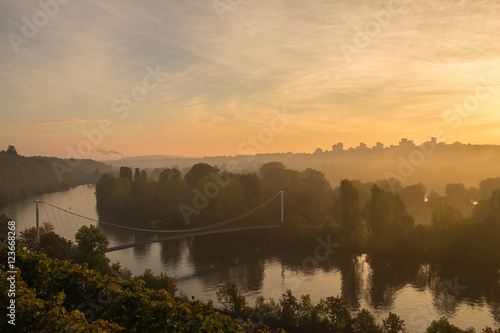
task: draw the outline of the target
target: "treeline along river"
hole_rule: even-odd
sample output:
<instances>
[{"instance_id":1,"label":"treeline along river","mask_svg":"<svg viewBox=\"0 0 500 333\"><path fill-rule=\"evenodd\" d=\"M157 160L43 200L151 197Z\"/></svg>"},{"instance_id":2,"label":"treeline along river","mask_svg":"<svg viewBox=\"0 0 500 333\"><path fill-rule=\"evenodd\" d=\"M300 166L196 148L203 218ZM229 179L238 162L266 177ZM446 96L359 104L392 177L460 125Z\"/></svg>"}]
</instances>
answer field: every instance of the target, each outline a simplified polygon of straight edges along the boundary
<instances>
[{"instance_id":1,"label":"treeline along river","mask_svg":"<svg viewBox=\"0 0 500 333\"><path fill-rule=\"evenodd\" d=\"M479 330L487 326L500 328L500 285L498 269L473 269L451 265L431 265L402 260L371 259L366 255L354 255L347 253L335 252L325 258L322 251L321 258L314 263L305 259L314 257L314 249L294 249L272 246L247 232L189 238L150 244L108 253L112 262L118 261L138 276L150 267L155 273L165 272L176 279L180 294L206 301L213 300L217 304L216 292L221 285L230 281L238 285L251 305L259 295L277 300L289 288L296 297L309 293L314 303L324 297L342 295L352 311L365 308L373 312L380 322L392 311L400 316L405 322L409 332L423 332L433 320L446 316L451 323L462 328L473 327ZM76 187L67 191L48 194L18 202L4 208L3 212L16 221L18 232L35 225L35 206L17 211L36 199L45 201L51 204L94 219L99 219L96 208L95 187L90 185ZM40 222L52 222L56 232L71 239L81 225L98 223L62 214L44 205L40 205ZM137 232L100 224L112 246L146 241L158 236L142 232Z\"/></svg>"}]
</instances>

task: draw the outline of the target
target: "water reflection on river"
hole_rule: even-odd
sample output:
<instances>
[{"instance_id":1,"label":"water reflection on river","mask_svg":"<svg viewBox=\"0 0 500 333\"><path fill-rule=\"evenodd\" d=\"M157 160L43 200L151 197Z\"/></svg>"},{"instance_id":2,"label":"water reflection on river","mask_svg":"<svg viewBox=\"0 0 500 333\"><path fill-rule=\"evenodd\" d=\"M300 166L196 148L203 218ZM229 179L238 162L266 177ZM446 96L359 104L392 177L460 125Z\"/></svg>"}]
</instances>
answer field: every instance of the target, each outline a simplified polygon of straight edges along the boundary
<instances>
[{"instance_id":1,"label":"water reflection on river","mask_svg":"<svg viewBox=\"0 0 500 333\"><path fill-rule=\"evenodd\" d=\"M462 328L474 327L478 330L487 326L500 328L500 296L499 271L475 268L421 265L410 261L391 261L370 259L365 255L356 256L345 253L335 253L312 269L303 269L304 258L313 257L313 249L283 250L247 233L205 236L145 245L109 253L108 257L114 262L118 261L130 269L135 274L140 274L148 267L156 273L164 272L176 278L179 292L206 301L210 299L215 300L218 287L228 281L237 282L251 305L259 295L277 300L286 289L291 289L294 295L309 294L314 302L331 295L342 295L352 310L366 308L374 312L380 322L391 312L395 312L405 321L409 332L423 332L432 321L444 315L454 324ZM41 199L55 205L92 218L96 218L94 186L81 186L68 191L44 195ZM149 240L153 236L143 232L134 232L100 224L100 226L108 236L111 246ZM26 200L7 207L4 212L17 221L18 231L34 224L34 209L25 209L17 213L14 212L30 202ZM48 210L46 214L41 211L42 220L51 219L57 231L64 234L74 232L82 223L81 219L71 219L72 227L64 226L62 217Z\"/></svg>"}]
</instances>

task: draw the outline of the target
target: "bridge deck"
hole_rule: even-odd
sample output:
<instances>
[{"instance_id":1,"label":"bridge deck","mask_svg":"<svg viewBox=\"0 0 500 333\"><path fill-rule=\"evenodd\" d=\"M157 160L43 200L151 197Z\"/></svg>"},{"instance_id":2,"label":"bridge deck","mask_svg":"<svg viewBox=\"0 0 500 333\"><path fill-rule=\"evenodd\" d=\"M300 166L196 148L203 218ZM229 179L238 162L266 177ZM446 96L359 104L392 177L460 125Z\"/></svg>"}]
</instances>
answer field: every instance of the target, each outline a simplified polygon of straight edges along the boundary
<instances>
[{"instance_id":1,"label":"bridge deck","mask_svg":"<svg viewBox=\"0 0 500 333\"><path fill-rule=\"evenodd\" d=\"M215 234L244 231L255 230L274 229L279 227L281 225L274 225L270 226L260 226L244 227L232 228L216 230L203 231L193 232L188 232L161 238L139 243L127 244L111 247L106 250L106 252L111 252L123 249L144 245L171 240L194 236L201 236Z\"/></svg>"}]
</instances>

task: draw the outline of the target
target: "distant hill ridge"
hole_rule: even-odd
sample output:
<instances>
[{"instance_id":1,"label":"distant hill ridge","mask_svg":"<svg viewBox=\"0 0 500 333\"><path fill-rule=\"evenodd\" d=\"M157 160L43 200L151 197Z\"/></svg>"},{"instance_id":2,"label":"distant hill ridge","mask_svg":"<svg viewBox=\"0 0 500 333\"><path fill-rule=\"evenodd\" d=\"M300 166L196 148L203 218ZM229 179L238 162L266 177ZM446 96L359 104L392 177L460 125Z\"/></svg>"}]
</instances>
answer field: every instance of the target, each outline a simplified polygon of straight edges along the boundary
<instances>
[{"instance_id":1,"label":"distant hill ridge","mask_svg":"<svg viewBox=\"0 0 500 333\"><path fill-rule=\"evenodd\" d=\"M332 150L324 151L318 148L314 153L271 153L251 155L188 157L178 157L165 155L143 156L138 156L103 162L110 165L146 169L156 169L176 167L185 173L194 164L203 162L217 167L222 170L237 172L256 172L265 163L277 161L283 163L289 168L300 170L312 168L325 173L327 179L333 184L338 184L341 179L358 179L365 182L378 180L390 177L394 177L406 185L423 183L430 189L443 193L445 186L450 183L462 183L468 186L476 186L480 180L490 177L500 177L500 145L477 145L457 143L450 144L440 143L433 138L419 145L414 144L411 140L404 139L397 145L385 147L380 143L371 148L362 143L356 148L343 149L343 145L339 143L332 146Z\"/></svg>"},{"instance_id":2,"label":"distant hill ridge","mask_svg":"<svg viewBox=\"0 0 500 333\"><path fill-rule=\"evenodd\" d=\"M96 179L100 173L111 171L112 167L103 163L92 160L82 160L79 165L71 169L71 172L65 172L60 182L53 167L54 162L66 165L68 160L52 157L45 157L39 156L27 157L11 153L4 152L0 152L0 207L19 198L25 198L29 196L68 189L71 187L84 184L95 183Z\"/></svg>"}]
</instances>

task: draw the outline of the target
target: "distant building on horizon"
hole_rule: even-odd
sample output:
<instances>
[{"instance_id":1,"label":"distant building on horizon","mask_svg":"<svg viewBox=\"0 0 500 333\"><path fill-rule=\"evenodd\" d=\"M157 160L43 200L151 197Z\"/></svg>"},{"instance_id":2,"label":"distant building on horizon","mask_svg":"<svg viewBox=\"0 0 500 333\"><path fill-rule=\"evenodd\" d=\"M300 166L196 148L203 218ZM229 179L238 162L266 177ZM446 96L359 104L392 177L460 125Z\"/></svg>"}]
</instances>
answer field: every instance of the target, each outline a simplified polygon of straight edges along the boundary
<instances>
[{"instance_id":1,"label":"distant building on horizon","mask_svg":"<svg viewBox=\"0 0 500 333\"><path fill-rule=\"evenodd\" d=\"M358 147L355 148L358 149L366 149L367 147L367 145L365 143L361 142Z\"/></svg>"},{"instance_id":2,"label":"distant building on horizon","mask_svg":"<svg viewBox=\"0 0 500 333\"><path fill-rule=\"evenodd\" d=\"M343 145L343 144L344 143L340 142L334 145L332 145L332 152L339 152L344 150Z\"/></svg>"},{"instance_id":3,"label":"distant building on horizon","mask_svg":"<svg viewBox=\"0 0 500 333\"><path fill-rule=\"evenodd\" d=\"M411 148L415 147L415 145L413 141L406 138L402 138L400 144L399 142L399 147L406 148Z\"/></svg>"},{"instance_id":4,"label":"distant building on horizon","mask_svg":"<svg viewBox=\"0 0 500 333\"><path fill-rule=\"evenodd\" d=\"M436 137L432 137L430 141L423 142L421 145L422 146L426 146L430 145L431 146L436 146L437 144L437 139Z\"/></svg>"}]
</instances>

